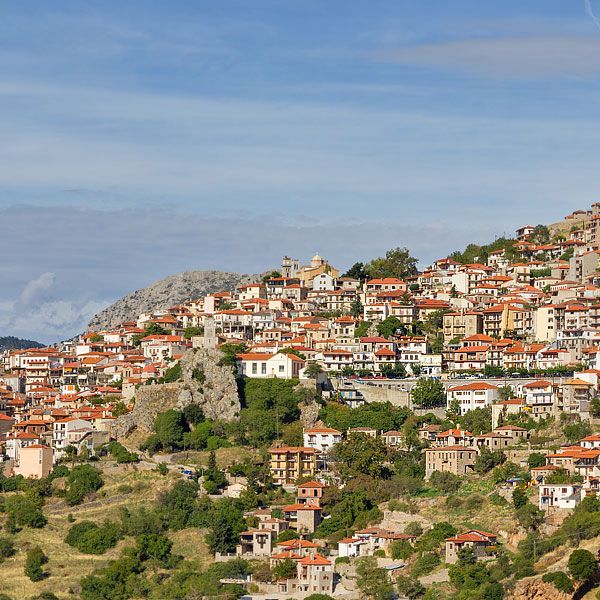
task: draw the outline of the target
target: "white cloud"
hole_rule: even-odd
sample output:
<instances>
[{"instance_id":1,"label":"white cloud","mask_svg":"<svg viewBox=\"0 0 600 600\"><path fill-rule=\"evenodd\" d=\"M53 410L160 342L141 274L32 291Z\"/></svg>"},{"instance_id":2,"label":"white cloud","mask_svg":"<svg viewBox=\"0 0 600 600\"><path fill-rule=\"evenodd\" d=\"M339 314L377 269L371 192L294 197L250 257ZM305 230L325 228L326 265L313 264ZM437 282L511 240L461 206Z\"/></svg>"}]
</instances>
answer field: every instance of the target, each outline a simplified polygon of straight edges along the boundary
<instances>
[{"instance_id":1,"label":"white cloud","mask_svg":"<svg viewBox=\"0 0 600 600\"><path fill-rule=\"evenodd\" d=\"M25 304L30 304L38 299L42 294L53 286L55 281L55 274L51 272L45 272L38 277L30 281L23 290L20 297L21 302Z\"/></svg>"},{"instance_id":2,"label":"white cloud","mask_svg":"<svg viewBox=\"0 0 600 600\"><path fill-rule=\"evenodd\" d=\"M438 43L413 45L379 51L373 54L377 59L406 66L441 69L476 75L493 79L515 79L588 78L597 76L600 71L600 36L586 37L574 36L533 36L461 39Z\"/></svg>"}]
</instances>

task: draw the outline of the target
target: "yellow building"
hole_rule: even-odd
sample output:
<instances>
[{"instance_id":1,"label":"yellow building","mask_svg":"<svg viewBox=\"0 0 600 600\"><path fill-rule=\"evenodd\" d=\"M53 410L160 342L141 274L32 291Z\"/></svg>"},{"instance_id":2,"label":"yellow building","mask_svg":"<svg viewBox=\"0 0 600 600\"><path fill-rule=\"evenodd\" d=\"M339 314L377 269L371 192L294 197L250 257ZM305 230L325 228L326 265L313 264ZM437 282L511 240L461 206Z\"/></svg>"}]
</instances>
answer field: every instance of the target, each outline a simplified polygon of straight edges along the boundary
<instances>
[{"instance_id":1,"label":"yellow building","mask_svg":"<svg viewBox=\"0 0 600 600\"><path fill-rule=\"evenodd\" d=\"M270 472L276 485L293 484L299 477L310 476L314 476L316 468L316 450L308 447L288 447L286 446L269 450L270 458Z\"/></svg>"}]
</instances>

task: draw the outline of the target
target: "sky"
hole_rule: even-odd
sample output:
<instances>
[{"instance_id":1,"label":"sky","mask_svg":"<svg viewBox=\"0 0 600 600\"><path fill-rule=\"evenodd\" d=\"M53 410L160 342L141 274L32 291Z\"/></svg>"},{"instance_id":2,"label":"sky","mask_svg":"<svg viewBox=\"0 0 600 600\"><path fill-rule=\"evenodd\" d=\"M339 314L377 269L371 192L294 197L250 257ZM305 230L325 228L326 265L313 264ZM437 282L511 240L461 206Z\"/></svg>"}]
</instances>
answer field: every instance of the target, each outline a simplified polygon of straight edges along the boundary
<instances>
[{"instance_id":1,"label":"sky","mask_svg":"<svg viewBox=\"0 0 600 600\"><path fill-rule=\"evenodd\" d=\"M525 224L550 223L599 200L600 168L600 0L406 1L222 1L95 0L50 2L6 3L0 23L0 315L0 335L16 335L49 343L81 333L92 315L124 295L180 271L214 269L254 273L278 266L285 253L306 263L316 251L342 271L357 261L366 262L397 246L407 246L424 266L471 242L486 243Z\"/></svg>"}]
</instances>

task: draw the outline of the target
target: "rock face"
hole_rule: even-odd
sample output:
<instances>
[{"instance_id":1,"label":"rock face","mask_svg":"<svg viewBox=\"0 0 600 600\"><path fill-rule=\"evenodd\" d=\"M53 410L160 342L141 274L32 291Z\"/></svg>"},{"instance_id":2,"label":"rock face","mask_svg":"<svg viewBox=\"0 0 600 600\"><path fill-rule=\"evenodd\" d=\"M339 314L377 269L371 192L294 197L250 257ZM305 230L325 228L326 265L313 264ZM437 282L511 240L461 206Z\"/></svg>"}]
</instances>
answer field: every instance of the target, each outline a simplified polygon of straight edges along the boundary
<instances>
[{"instance_id":1,"label":"rock face","mask_svg":"<svg viewBox=\"0 0 600 600\"><path fill-rule=\"evenodd\" d=\"M182 380L173 383L142 386L136 391L134 408L132 412L117 419L112 429L112 434L119 440L137 428L148 434L152 432L156 415L169 409L182 410L190 404L199 404L207 418L230 421L238 417L241 408L235 376L230 366L219 366L218 363L223 355L219 350L194 349L186 352L181 359Z\"/></svg>"},{"instance_id":2,"label":"rock face","mask_svg":"<svg viewBox=\"0 0 600 600\"><path fill-rule=\"evenodd\" d=\"M551 583L542 582L539 578L534 580L518 581L513 591L509 592L506 597L506 600L570 600L574 597L572 593L561 592Z\"/></svg>"},{"instance_id":3,"label":"rock face","mask_svg":"<svg viewBox=\"0 0 600 600\"><path fill-rule=\"evenodd\" d=\"M242 274L218 271L186 271L158 281L147 287L136 291L119 300L93 317L88 324L88 331L97 331L115 326L127 320L136 320L139 314L150 313L176 305L191 298L196 299L215 292L224 291L233 291L239 286L261 281L262 274Z\"/></svg>"}]
</instances>

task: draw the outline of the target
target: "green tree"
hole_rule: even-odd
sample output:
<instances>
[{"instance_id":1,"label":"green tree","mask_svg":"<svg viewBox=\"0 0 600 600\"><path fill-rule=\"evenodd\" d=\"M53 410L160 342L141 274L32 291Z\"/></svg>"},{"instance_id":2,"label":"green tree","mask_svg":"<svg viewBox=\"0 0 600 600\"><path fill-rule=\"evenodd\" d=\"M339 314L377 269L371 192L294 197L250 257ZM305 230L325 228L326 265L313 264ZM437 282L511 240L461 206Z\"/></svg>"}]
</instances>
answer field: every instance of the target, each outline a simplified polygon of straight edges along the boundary
<instances>
[{"instance_id":1,"label":"green tree","mask_svg":"<svg viewBox=\"0 0 600 600\"><path fill-rule=\"evenodd\" d=\"M385 472L384 464L387 459L387 448L381 440L364 434L353 434L346 440L338 443L331 449L330 454L334 462L333 466L343 479L347 480L362 474L377 478L382 477Z\"/></svg>"},{"instance_id":2,"label":"green tree","mask_svg":"<svg viewBox=\"0 0 600 600\"><path fill-rule=\"evenodd\" d=\"M391 600L394 594L393 587L385 570L377 568L377 564L376 559L371 556L368 556L357 559L356 563L357 586L363 597L369 598L372 600Z\"/></svg>"},{"instance_id":3,"label":"green tree","mask_svg":"<svg viewBox=\"0 0 600 600\"><path fill-rule=\"evenodd\" d=\"M282 579L288 579L292 577L296 570L296 563L290 559L286 559L282 561L278 561L277 565L273 568L272 572L273 578L277 580Z\"/></svg>"},{"instance_id":4,"label":"green tree","mask_svg":"<svg viewBox=\"0 0 600 600\"><path fill-rule=\"evenodd\" d=\"M319 374L323 373L323 370L321 366L315 362L309 362L305 369L305 376L312 379L316 379Z\"/></svg>"},{"instance_id":5,"label":"green tree","mask_svg":"<svg viewBox=\"0 0 600 600\"><path fill-rule=\"evenodd\" d=\"M568 566L569 571L574 579L580 581L588 580L595 573L597 566L596 560L593 554L587 550L583 549L578 549L573 551L569 557Z\"/></svg>"},{"instance_id":6,"label":"green tree","mask_svg":"<svg viewBox=\"0 0 600 600\"><path fill-rule=\"evenodd\" d=\"M265 285L268 280L273 279L279 278L282 276L280 271L279 271L274 270L262 276L262 284Z\"/></svg>"},{"instance_id":7,"label":"green tree","mask_svg":"<svg viewBox=\"0 0 600 600\"><path fill-rule=\"evenodd\" d=\"M204 327L188 326L184 331L184 338L189 340L193 337L198 336L203 336L204 334Z\"/></svg>"},{"instance_id":8,"label":"green tree","mask_svg":"<svg viewBox=\"0 0 600 600\"><path fill-rule=\"evenodd\" d=\"M528 504L528 500L526 495L523 489L518 487L513 490L512 498L513 504L516 509L518 509Z\"/></svg>"},{"instance_id":9,"label":"green tree","mask_svg":"<svg viewBox=\"0 0 600 600\"><path fill-rule=\"evenodd\" d=\"M399 247L387 251L385 257L374 259L365 266L365 270L370 279L381 278L393 278L404 279L417 275L417 259L411 256L408 249Z\"/></svg>"},{"instance_id":10,"label":"green tree","mask_svg":"<svg viewBox=\"0 0 600 600\"><path fill-rule=\"evenodd\" d=\"M65 496L66 503L72 506L81 503L87 493L96 491L104 484L99 470L88 464L74 466L69 475L67 481L67 490Z\"/></svg>"},{"instance_id":11,"label":"green tree","mask_svg":"<svg viewBox=\"0 0 600 600\"><path fill-rule=\"evenodd\" d=\"M400 595L412 600L421 596L426 592L425 587L420 583L418 579L401 575L399 575L396 580L396 584Z\"/></svg>"},{"instance_id":12,"label":"green tree","mask_svg":"<svg viewBox=\"0 0 600 600\"><path fill-rule=\"evenodd\" d=\"M189 428L182 412L171 409L158 414L155 419L154 428L159 438L162 445L165 450L174 450L181 447L183 443L184 434Z\"/></svg>"},{"instance_id":13,"label":"green tree","mask_svg":"<svg viewBox=\"0 0 600 600\"><path fill-rule=\"evenodd\" d=\"M590 413L591 411L593 417L597 418L600 417L600 397L596 397L591 400L590 405Z\"/></svg>"},{"instance_id":14,"label":"green tree","mask_svg":"<svg viewBox=\"0 0 600 600\"><path fill-rule=\"evenodd\" d=\"M364 307L358 295L351 304L350 313L354 318L358 319L363 317L364 311Z\"/></svg>"},{"instance_id":15,"label":"green tree","mask_svg":"<svg viewBox=\"0 0 600 600\"><path fill-rule=\"evenodd\" d=\"M39 546L34 546L27 551L24 569L24 573L31 581L36 582L40 581L44 578L45 574L42 568L43 565L49 561L47 557Z\"/></svg>"},{"instance_id":16,"label":"green tree","mask_svg":"<svg viewBox=\"0 0 600 600\"><path fill-rule=\"evenodd\" d=\"M510 385L506 384L508 385L501 386L498 391L499 398L502 400L512 399L515 398L515 394L513 389Z\"/></svg>"},{"instance_id":17,"label":"green tree","mask_svg":"<svg viewBox=\"0 0 600 600\"><path fill-rule=\"evenodd\" d=\"M506 461L506 457L501 450L491 451L484 444L475 460L474 469L477 473L484 474L489 472L496 466Z\"/></svg>"},{"instance_id":18,"label":"green tree","mask_svg":"<svg viewBox=\"0 0 600 600\"><path fill-rule=\"evenodd\" d=\"M173 557L171 550L174 543L166 536L149 533L140 535L136 539L136 546L134 551L140 560L144 561L152 559L162 566L169 566Z\"/></svg>"},{"instance_id":19,"label":"green tree","mask_svg":"<svg viewBox=\"0 0 600 600\"><path fill-rule=\"evenodd\" d=\"M7 558L13 555L15 552L13 541L9 538L5 537L0 537L0 564Z\"/></svg>"},{"instance_id":20,"label":"green tree","mask_svg":"<svg viewBox=\"0 0 600 600\"><path fill-rule=\"evenodd\" d=\"M388 316L387 318L376 326L376 328L380 336L389 339L395 334L397 329L403 330L405 329L403 324L397 317L393 316Z\"/></svg>"},{"instance_id":21,"label":"green tree","mask_svg":"<svg viewBox=\"0 0 600 600\"><path fill-rule=\"evenodd\" d=\"M533 452L529 455L528 460L528 465L530 469L545 466L546 462L545 456L540 453Z\"/></svg>"},{"instance_id":22,"label":"green tree","mask_svg":"<svg viewBox=\"0 0 600 600\"><path fill-rule=\"evenodd\" d=\"M433 471L430 477L429 481L431 485L443 493L450 493L458 490L462 481L460 477L447 471Z\"/></svg>"},{"instance_id":23,"label":"green tree","mask_svg":"<svg viewBox=\"0 0 600 600\"><path fill-rule=\"evenodd\" d=\"M343 277L346 277L356 279L363 281L367 278L367 274L365 271L363 262L357 262L344 273Z\"/></svg>"},{"instance_id":24,"label":"green tree","mask_svg":"<svg viewBox=\"0 0 600 600\"><path fill-rule=\"evenodd\" d=\"M411 391L411 394L414 406L418 408L433 408L445 405L446 401L446 396L443 385L438 379L432 379L420 378L415 386Z\"/></svg>"}]
</instances>

